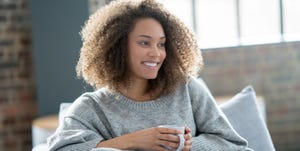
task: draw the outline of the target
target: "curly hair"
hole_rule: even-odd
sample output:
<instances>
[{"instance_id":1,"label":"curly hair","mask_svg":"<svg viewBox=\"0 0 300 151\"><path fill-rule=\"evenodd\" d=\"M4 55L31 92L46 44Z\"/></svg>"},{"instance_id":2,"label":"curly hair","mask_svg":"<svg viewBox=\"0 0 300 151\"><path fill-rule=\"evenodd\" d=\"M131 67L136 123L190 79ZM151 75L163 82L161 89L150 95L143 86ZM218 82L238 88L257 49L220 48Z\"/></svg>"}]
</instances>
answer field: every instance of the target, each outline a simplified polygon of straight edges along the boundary
<instances>
[{"instance_id":1,"label":"curly hair","mask_svg":"<svg viewBox=\"0 0 300 151\"><path fill-rule=\"evenodd\" d=\"M79 61L76 67L77 76L84 79L89 84L95 88L99 88L106 86L113 90L118 90L119 86L123 85L129 80L128 73L128 67L127 46L128 34L133 30L136 20L144 18L152 18L158 21L162 26L165 33L166 39L165 47L166 51L166 57L159 71L156 79L149 80L149 84L148 91L153 91L158 88L162 91L163 94L175 92L176 88L179 84L187 81L190 74L191 75L197 75L202 65L202 58L200 50L193 34L182 22L159 3L154 0L141 0L137 1L123 0L112 1L112 2L95 12L86 22L80 34L81 34L83 43L80 53Z\"/></svg>"}]
</instances>

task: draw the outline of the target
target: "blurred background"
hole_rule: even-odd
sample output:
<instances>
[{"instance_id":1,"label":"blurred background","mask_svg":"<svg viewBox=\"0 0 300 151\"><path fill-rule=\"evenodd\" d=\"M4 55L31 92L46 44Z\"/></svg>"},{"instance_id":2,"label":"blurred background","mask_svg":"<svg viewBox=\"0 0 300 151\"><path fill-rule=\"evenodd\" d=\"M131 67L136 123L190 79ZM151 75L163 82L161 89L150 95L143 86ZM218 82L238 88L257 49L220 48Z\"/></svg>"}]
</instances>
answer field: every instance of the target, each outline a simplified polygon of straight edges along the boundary
<instances>
[{"instance_id":1,"label":"blurred background","mask_svg":"<svg viewBox=\"0 0 300 151\"><path fill-rule=\"evenodd\" d=\"M300 0L159 0L172 12L184 21L184 22L196 35L203 54L205 66L200 74L215 97L224 96L232 96L248 85L252 85L258 95L264 98L266 113L266 120L274 145L278 151L300 151L300 77ZM32 142L31 127L34 119L58 113L60 103L73 101L81 94L92 89L81 80L76 78L75 68L81 46L81 41L79 33L89 15L99 8L105 5L110 0L91 0L87 1L77 0L55 0L51 1L43 0L0 0L0 151L18 151L31 150Z\"/></svg>"}]
</instances>

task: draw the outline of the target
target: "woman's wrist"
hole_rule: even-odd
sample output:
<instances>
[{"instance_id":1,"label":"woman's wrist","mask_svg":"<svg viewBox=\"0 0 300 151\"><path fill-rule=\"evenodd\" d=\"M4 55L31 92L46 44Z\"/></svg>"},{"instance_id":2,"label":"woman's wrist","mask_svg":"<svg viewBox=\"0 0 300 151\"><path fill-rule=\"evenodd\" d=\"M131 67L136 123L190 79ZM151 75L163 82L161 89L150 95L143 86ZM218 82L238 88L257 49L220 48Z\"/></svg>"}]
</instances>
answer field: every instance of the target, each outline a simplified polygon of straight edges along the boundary
<instances>
[{"instance_id":1,"label":"woman's wrist","mask_svg":"<svg viewBox=\"0 0 300 151\"><path fill-rule=\"evenodd\" d=\"M114 148L124 150L134 149L135 148L132 139L133 138L127 135L123 135L123 136L116 137L112 139L101 141L96 145L96 148L106 147L109 148Z\"/></svg>"}]
</instances>

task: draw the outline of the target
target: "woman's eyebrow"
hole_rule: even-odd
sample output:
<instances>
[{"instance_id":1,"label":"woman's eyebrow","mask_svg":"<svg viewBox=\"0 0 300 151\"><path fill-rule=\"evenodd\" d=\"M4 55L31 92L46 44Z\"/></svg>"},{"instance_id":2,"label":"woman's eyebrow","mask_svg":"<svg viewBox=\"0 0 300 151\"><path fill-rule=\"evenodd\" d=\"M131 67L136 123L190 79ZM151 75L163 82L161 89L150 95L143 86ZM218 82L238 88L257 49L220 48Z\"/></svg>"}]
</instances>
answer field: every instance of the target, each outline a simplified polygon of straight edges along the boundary
<instances>
[{"instance_id":1,"label":"woman's eyebrow","mask_svg":"<svg viewBox=\"0 0 300 151\"><path fill-rule=\"evenodd\" d=\"M140 35L137 37L143 37L147 38L152 39L152 37L148 35ZM161 39L165 39L167 37L163 36L161 37L159 38Z\"/></svg>"}]
</instances>

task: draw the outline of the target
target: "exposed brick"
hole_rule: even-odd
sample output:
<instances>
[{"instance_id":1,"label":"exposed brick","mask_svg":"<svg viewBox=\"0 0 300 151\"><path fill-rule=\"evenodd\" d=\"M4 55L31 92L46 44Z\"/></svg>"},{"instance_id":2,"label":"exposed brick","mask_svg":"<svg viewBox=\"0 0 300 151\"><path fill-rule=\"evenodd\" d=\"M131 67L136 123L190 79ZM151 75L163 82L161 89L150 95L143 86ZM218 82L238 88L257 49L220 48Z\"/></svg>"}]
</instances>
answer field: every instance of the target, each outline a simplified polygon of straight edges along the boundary
<instances>
[{"instance_id":1,"label":"exposed brick","mask_svg":"<svg viewBox=\"0 0 300 151\"><path fill-rule=\"evenodd\" d=\"M2 22L6 22L7 21L7 17L3 15L0 15L0 24Z\"/></svg>"},{"instance_id":2,"label":"exposed brick","mask_svg":"<svg viewBox=\"0 0 300 151\"><path fill-rule=\"evenodd\" d=\"M296 92L300 92L300 82L299 82L295 84L293 88L295 92L296 94Z\"/></svg>"},{"instance_id":3,"label":"exposed brick","mask_svg":"<svg viewBox=\"0 0 300 151\"><path fill-rule=\"evenodd\" d=\"M0 96L0 105L4 103L7 103L8 102L8 98L5 96Z\"/></svg>"},{"instance_id":4,"label":"exposed brick","mask_svg":"<svg viewBox=\"0 0 300 151\"><path fill-rule=\"evenodd\" d=\"M6 117L1 121L2 123L2 125L7 126L11 126L15 124L16 122L15 118L13 117Z\"/></svg>"},{"instance_id":5,"label":"exposed brick","mask_svg":"<svg viewBox=\"0 0 300 151\"><path fill-rule=\"evenodd\" d=\"M298 61L300 61L300 53L298 53L297 56Z\"/></svg>"},{"instance_id":6,"label":"exposed brick","mask_svg":"<svg viewBox=\"0 0 300 151\"><path fill-rule=\"evenodd\" d=\"M300 127L300 115L299 117L300 99L300 80L299 82L300 72L299 68L300 60L300 42L291 42L293 43L272 44L257 46L238 47L233 49L232 51L228 51L229 48L218 48L211 51L203 51L204 60L207 67L202 71L201 75L213 93L217 95L224 95L233 94L235 90L237 90L249 84L255 85L256 92L265 98L267 110L267 123L273 140L277 150L300 150L300 144L296 142L300 137L299 131ZM238 52L239 54L232 53L234 51ZM231 69L235 67L235 70ZM235 64L236 66L231 66Z\"/></svg>"},{"instance_id":7,"label":"exposed brick","mask_svg":"<svg viewBox=\"0 0 300 151\"><path fill-rule=\"evenodd\" d=\"M23 101L30 101L34 100L34 97L32 93L20 93L19 95L19 99Z\"/></svg>"},{"instance_id":8,"label":"exposed brick","mask_svg":"<svg viewBox=\"0 0 300 151\"><path fill-rule=\"evenodd\" d=\"M31 129L30 125L28 126L23 126L23 124L20 128L20 126L16 128L15 127L12 133L14 136L19 136L17 137L23 136L21 137L28 136L32 136L30 134L31 132L30 127Z\"/></svg>"},{"instance_id":9,"label":"exposed brick","mask_svg":"<svg viewBox=\"0 0 300 151\"><path fill-rule=\"evenodd\" d=\"M5 86L1 85L0 86L0 91L10 90L19 91L17 90L21 90L25 87L24 86L17 84L19 85L3 85Z\"/></svg>"},{"instance_id":10,"label":"exposed brick","mask_svg":"<svg viewBox=\"0 0 300 151\"><path fill-rule=\"evenodd\" d=\"M14 68L18 66L18 62L16 61L12 61L8 62L3 62L1 63L0 61L0 67L1 69Z\"/></svg>"},{"instance_id":11,"label":"exposed brick","mask_svg":"<svg viewBox=\"0 0 300 151\"><path fill-rule=\"evenodd\" d=\"M11 34L18 33L18 34L25 33L29 33L31 31L30 26L26 24L21 26L19 25L13 24L9 24L11 25L8 25L5 29L6 32Z\"/></svg>"},{"instance_id":12,"label":"exposed brick","mask_svg":"<svg viewBox=\"0 0 300 151\"><path fill-rule=\"evenodd\" d=\"M25 49L23 50L18 53L18 57L21 58L26 58L30 57L31 53L28 49Z\"/></svg>"},{"instance_id":13,"label":"exposed brick","mask_svg":"<svg viewBox=\"0 0 300 151\"><path fill-rule=\"evenodd\" d=\"M10 18L10 21L13 23L22 23L28 20L24 15L14 14L16 15L12 15Z\"/></svg>"},{"instance_id":14,"label":"exposed brick","mask_svg":"<svg viewBox=\"0 0 300 151\"><path fill-rule=\"evenodd\" d=\"M25 79L30 78L30 74L29 71L22 71L18 74L18 78L23 79Z\"/></svg>"},{"instance_id":15,"label":"exposed brick","mask_svg":"<svg viewBox=\"0 0 300 151\"><path fill-rule=\"evenodd\" d=\"M6 139L3 141L3 145L5 149L12 149L17 148L17 141L14 139Z\"/></svg>"},{"instance_id":16,"label":"exposed brick","mask_svg":"<svg viewBox=\"0 0 300 151\"><path fill-rule=\"evenodd\" d=\"M0 130L0 140L5 140L3 139L8 137L8 132L6 130L5 132L3 128L1 129Z\"/></svg>"},{"instance_id":17,"label":"exposed brick","mask_svg":"<svg viewBox=\"0 0 300 151\"><path fill-rule=\"evenodd\" d=\"M7 77L5 73L4 72L0 72L0 80L5 80Z\"/></svg>"},{"instance_id":18,"label":"exposed brick","mask_svg":"<svg viewBox=\"0 0 300 151\"><path fill-rule=\"evenodd\" d=\"M31 136L30 138L24 139L22 142L22 149L30 151L32 149L32 145Z\"/></svg>"},{"instance_id":19,"label":"exposed brick","mask_svg":"<svg viewBox=\"0 0 300 151\"><path fill-rule=\"evenodd\" d=\"M25 47L31 44L31 40L30 37L26 36L24 36L20 38L20 44L21 44Z\"/></svg>"},{"instance_id":20,"label":"exposed brick","mask_svg":"<svg viewBox=\"0 0 300 151\"><path fill-rule=\"evenodd\" d=\"M0 39L0 47L4 47L7 46L5 47L10 46L14 45L14 40L10 39Z\"/></svg>"},{"instance_id":21,"label":"exposed brick","mask_svg":"<svg viewBox=\"0 0 300 151\"><path fill-rule=\"evenodd\" d=\"M0 11L9 11L16 10L17 6L16 4L12 3L4 4L6 3L0 3Z\"/></svg>"},{"instance_id":22,"label":"exposed brick","mask_svg":"<svg viewBox=\"0 0 300 151\"><path fill-rule=\"evenodd\" d=\"M33 118L37 116L37 107L35 103L35 94L33 72L32 74L33 68L31 53L32 53L31 43L31 30L29 4L29 0L8 0L2 1L0 0L0 24L2 25L0 28L1 35L0 36L0 151L31 151L31 125Z\"/></svg>"},{"instance_id":23,"label":"exposed brick","mask_svg":"<svg viewBox=\"0 0 300 151\"><path fill-rule=\"evenodd\" d=\"M27 126L30 126L32 121L34 120L35 116L31 114L27 114L25 115L21 115L20 117L20 121L21 123L25 123L30 124Z\"/></svg>"},{"instance_id":24,"label":"exposed brick","mask_svg":"<svg viewBox=\"0 0 300 151\"><path fill-rule=\"evenodd\" d=\"M25 10L29 10L29 4L26 0L25 3L23 0L20 5L21 9Z\"/></svg>"}]
</instances>

